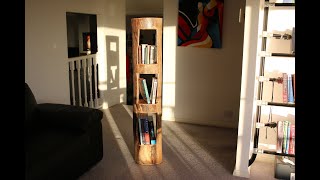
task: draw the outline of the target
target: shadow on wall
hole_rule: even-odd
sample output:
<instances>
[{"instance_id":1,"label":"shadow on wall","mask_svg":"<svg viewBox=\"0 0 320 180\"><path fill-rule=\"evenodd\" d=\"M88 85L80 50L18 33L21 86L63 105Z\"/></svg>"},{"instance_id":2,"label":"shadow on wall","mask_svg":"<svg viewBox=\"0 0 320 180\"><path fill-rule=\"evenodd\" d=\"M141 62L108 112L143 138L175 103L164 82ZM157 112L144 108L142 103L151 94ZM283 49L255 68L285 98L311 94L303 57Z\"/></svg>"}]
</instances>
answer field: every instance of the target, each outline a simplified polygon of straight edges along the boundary
<instances>
[{"instance_id":1,"label":"shadow on wall","mask_svg":"<svg viewBox=\"0 0 320 180\"><path fill-rule=\"evenodd\" d=\"M103 92L106 103L108 103L108 106L111 106L115 104L118 104L125 101L126 92L125 94L126 89L124 88L120 88L120 66L119 61L120 63L119 54L119 37L115 36L106 36L106 57L107 71L106 69L107 74L107 78L106 82L100 82L100 87L101 85L107 88L101 88L101 92L102 94Z\"/></svg>"}]
</instances>

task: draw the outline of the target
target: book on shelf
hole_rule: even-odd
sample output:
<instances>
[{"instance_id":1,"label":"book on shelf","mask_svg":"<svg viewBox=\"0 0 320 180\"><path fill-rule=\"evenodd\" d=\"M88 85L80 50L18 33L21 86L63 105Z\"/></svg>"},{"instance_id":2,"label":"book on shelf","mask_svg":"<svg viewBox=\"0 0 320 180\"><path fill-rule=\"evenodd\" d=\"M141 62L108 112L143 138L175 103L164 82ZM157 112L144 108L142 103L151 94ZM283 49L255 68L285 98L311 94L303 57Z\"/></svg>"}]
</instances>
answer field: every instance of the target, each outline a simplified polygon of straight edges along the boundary
<instances>
[{"instance_id":1,"label":"book on shelf","mask_svg":"<svg viewBox=\"0 0 320 180\"><path fill-rule=\"evenodd\" d=\"M287 74L288 79L287 80L287 91L288 103L294 103L293 90L292 76L291 74Z\"/></svg>"},{"instance_id":2,"label":"book on shelf","mask_svg":"<svg viewBox=\"0 0 320 180\"><path fill-rule=\"evenodd\" d=\"M289 152L287 153L291 154L295 154L295 124L291 124L290 127L290 135L289 148Z\"/></svg>"},{"instance_id":3,"label":"book on shelf","mask_svg":"<svg viewBox=\"0 0 320 180\"><path fill-rule=\"evenodd\" d=\"M139 78L139 86L140 92L144 100L149 104L151 103L149 94L147 85L146 80L145 78Z\"/></svg>"},{"instance_id":4,"label":"book on shelf","mask_svg":"<svg viewBox=\"0 0 320 180\"><path fill-rule=\"evenodd\" d=\"M283 81L282 87L283 103L288 103L288 74L286 73L282 73Z\"/></svg>"},{"instance_id":5,"label":"book on shelf","mask_svg":"<svg viewBox=\"0 0 320 180\"><path fill-rule=\"evenodd\" d=\"M158 81L157 77L152 77L152 83L151 92L150 94L151 104L156 104L157 90Z\"/></svg>"},{"instance_id":6,"label":"book on shelf","mask_svg":"<svg viewBox=\"0 0 320 180\"><path fill-rule=\"evenodd\" d=\"M289 145L290 141L290 130L291 122L288 121L286 129L287 136L286 140L286 144L285 153L288 154L289 152L289 147L290 143Z\"/></svg>"},{"instance_id":7,"label":"book on shelf","mask_svg":"<svg viewBox=\"0 0 320 180\"><path fill-rule=\"evenodd\" d=\"M144 126L143 123L144 123L143 119L139 118L138 117L139 132L140 145L141 144L145 144L144 130Z\"/></svg>"},{"instance_id":8,"label":"book on shelf","mask_svg":"<svg viewBox=\"0 0 320 180\"><path fill-rule=\"evenodd\" d=\"M148 45L149 44L140 44L141 48L139 49L142 49L138 51L141 53L141 64L147 64L146 61L146 49Z\"/></svg>"},{"instance_id":9,"label":"book on shelf","mask_svg":"<svg viewBox=\"0 0 320 180\"><path fill-rule=\"evenodd\" d=\"M149 131L150 133L149 128L149 123L147 118L143 118L142 121L143 119L143 126L144 130L143 135L144 133L145 143L146 145L150 144L150 135Z\"/></svg>"},{"instance_id":10,"label":"book on shelf","mask_svg":"<svg viewBox=\"0 0 320 180\"><path fill-rule=\"evenodd\" d=\"M138 119L138 132L139 140L140 144L143 144L142 133L141 134L142 131L141 126L141 122L139 118Z\"/></svg>"},{"instance_id":11,"label":"book on shelf","mask_svg":"<svg viewBox=\"0 0 320 180\"><path fill-rule=\"evenodd\" d=\"M148 118L149 128L150 134L150 138L151 142L150 140L151 145L157 144L156 143L156 138L154 126L153 119L151 119L149 118L153 116L149 116Z\"/></svg>"},{"instance_id":12,"label":"book on shelf","mask_svg":"<svg viewBox=\"0 0 320 180\"><path fill-rule=\"evenodd\" d=\"M278 121L277 124L277 137L276 152L278 153L282 153L283 137L284 139L283 132L283 121Z\"/></svg>"},{"instance_id":13,"label":"book on shelf","mask_svg":"<svg viewBox=\"0 0 320 180\"><path fill-rule=\"evenodd\" d=\"M295 103L295 74L292 74L292 78L293 92L293 100Z\"/></svg>"},{"instance_id":14,"label":"book on shelf","mask_svg":"<svg viewBox=\"0 0 320 180\"><path fill-rule=\"evenodd\" d=\"M288 121L283 121L283 139L282 152L285 153L286 153L287 139L287 133Z\"/></svg>"},{"instance_id":15,"label":"book on shelf","mask_svg":"<svg viewBox=\"0 0 320 180\"><path fill-rule=\"evenodd\" d=\"M145 56L145 64L150 64L150 45L147 44L144 50Z\"/></svg>"},{"instance_id":16,"label":"book on shelf","mask_svg":"<svg viewBox=\"0 0 320 180\"><path fill-rule=\"evenodd\" d=\"M295 53L295 27L293 27L292 30L292 34L291 45L291 49L292 53Z\"/></svg>"},{"instance_id":17,"label":"book on shelf","mask_svg":"<svg viewBox=\"0 0 320 180\"><path fill-rule=\"evenodd\" d=\"M138 63L137 61L138 64L143 64L142 61L142 57L141 50L142 52L141 47L141 45L139 45L138 48L138 61L137 59Z\"/></svg>"},{"instance_id":18,"label":"book on shelf","mask_svg":"<svg viewBox=\"0 0 320 180\"><path fill-rule=\"evenodd\" d=\"M156 62L156 46L154 45L149 45L150 47L150 59L149 57L150 61L150 64L155 64Z\"/></svg>"}]
</instances>

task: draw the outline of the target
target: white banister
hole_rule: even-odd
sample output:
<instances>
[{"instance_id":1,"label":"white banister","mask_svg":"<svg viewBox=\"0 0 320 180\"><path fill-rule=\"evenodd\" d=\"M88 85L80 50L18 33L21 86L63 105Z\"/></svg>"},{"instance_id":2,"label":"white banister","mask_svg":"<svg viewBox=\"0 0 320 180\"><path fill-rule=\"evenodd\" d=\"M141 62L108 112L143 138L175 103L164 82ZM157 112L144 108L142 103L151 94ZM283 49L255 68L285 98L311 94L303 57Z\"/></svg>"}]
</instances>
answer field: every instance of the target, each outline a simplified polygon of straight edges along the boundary
<instances>
[{"instance_id":1,"label":"white banister","mask_svg":"<svg viewBox=\"0 0 320 180\"><path fill-rule=\"evenodd\" d=\"M76 105L94 108L99 108L99 99L98 95L99 91L98 80L98 66L96 60L96 54L89 55L81 56L78 57L68 58L68 63L70 72L70 97L72 97L70 101L72 105ZM76 102L76 99L79 100L79 103ZM77 69L77 73L73 72Z\"/></svg>"},{"instance_id":2,"label":"white banister","mask_svg":"<svg viewBox=\"0 0 320 180\"><path fill-rule=\"evenodd\" d=\"M89 76L89 80L90 86L89 85L90 94L89 92L90 100L90 107L94 107L93 101L93 97L92 84L92 60L90 57L89 62L88 70Z\"/></svg>"},{"instance_id":3,"label":"white banister","mask_svg":"<svg viewBox=\"0 0 320 180\"><path fill-rule=\"evenodd\" d=\"M81 89L81 72L80 74L81 68L81 60L77 60L76 62L76 66L78 75L78 94L79 102L79 106L82 106L82 101L81 94L82 96Z\"/></svg>"},{"instance_id":4,"label":"white banister","mask_svg":"<svg viewBox=\"0 0 320 180\"><path fill-rule=\"evenodd\" d=\"M94 98L95 103L95 107L98 107L99 106L98 97L98 93L97 95L98 90L97 77L98 76L97 67L96 59L94 57L93 61L94 71L94 86L95 84L94 89L94 94L95 100Z\"/></svg>"},{"instance_id":5,"label":"white banister","mask_svg":"<svg viewBox=\"0 0 320 180\"><path fill-rule=\"evenodd\" d=\"M70 88L71 88L72 98L71 104L74 105L76 105L75 97L75 93L74 80L74 63L75 62L71 61L69 63L70 74L71 78L70 77L71 81Z\"/></svg>"}]
</instances>

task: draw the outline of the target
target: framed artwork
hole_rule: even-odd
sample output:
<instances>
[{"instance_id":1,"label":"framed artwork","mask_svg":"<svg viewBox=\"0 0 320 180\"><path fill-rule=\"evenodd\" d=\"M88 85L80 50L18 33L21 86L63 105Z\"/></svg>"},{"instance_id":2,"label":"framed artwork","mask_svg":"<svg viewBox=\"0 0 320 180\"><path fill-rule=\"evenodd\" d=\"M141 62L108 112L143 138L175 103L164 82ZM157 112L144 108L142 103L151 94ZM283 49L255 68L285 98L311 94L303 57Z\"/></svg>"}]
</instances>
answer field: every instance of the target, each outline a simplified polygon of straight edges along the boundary
<instances>
[{"instance_id":1,"label":"framed artwork","mask_svg":"<svg viewBox=\"0 0 320 180\"><path fill-rule=\"evenodd\" d=\"M178 28L178 46L186 46L208 48L222 48L222 34L223 16L224 0L179 0Z\"/></svg>"}]
</instances>

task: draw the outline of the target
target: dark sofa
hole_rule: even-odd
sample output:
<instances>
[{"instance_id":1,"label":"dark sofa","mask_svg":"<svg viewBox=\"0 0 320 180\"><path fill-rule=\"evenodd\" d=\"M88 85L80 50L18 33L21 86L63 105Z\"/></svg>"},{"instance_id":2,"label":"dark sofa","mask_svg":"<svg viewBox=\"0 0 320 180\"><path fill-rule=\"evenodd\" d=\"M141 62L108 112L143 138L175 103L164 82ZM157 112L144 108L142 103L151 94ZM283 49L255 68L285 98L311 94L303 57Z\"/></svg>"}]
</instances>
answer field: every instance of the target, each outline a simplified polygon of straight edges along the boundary
<instances>
[{"instance_id":1,"label":"dark sofa","mask_svg":"<svg viewBox=\"0 0 320 180\"><path fill-rule=\"evenodd\" d=\"M101 120L103 116L103 111L96 109L69 105L48 103L38 104L29 86L25 82L25 119L24 124L25 144L25 180L69 180L76 179L95 165L102 159L103 155L102 132L102 125Z\"/></svg>"}]
</instances>

